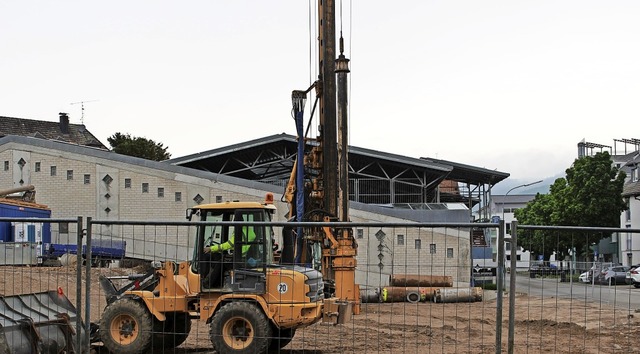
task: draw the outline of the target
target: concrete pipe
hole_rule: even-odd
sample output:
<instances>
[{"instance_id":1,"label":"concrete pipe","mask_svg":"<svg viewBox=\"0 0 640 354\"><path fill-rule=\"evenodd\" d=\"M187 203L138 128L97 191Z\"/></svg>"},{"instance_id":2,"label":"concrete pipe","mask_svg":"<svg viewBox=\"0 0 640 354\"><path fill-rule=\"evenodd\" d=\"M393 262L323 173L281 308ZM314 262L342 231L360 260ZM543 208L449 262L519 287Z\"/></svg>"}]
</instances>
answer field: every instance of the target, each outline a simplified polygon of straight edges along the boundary
<instances>
[{"instance_id":1,"label":"concrete pipe","mask_svg":"<svg viewBox=\"0 0 640 354\"><path fill-rule=\"evenodd\" d=\"M426 287L384 287L382 290L381 302L402 302L409 301L409 297L415 300L415 295L408 296L410 293L414 293L419 297L418 301L426 301L432 299L433 294L436 288Z\"/></svg>"},{"instance_id":2,"label":"concrete pipe","mask_svg":"<svg viewBox=\"0 0 640 354\"><path fill-rule=\"evenodd\" d=\"M410 303L418 303L421 299L421 294L417 291L407 291L406 297L406 301Z\"/></svg>"},{"instance_id":3,"label":"concrete pipe","mask_svg":"<svg viewBox=\"0 0 640 354\"><path fill-rule=\"evenodd\" d=\"M66 253L60 256L60 262L62 266L73 266L77 265L78 261L78 259L77 255L73 254Z\"/></svg>"},{"instance_id":4,"label":"concrete pipe","mask_svg":"<svg viewBox=\"0 0 640 354\"><path fill-rule=\"evenodd\" d=\"M433 302L438 303L468 302L474 302L482 300L483 293L482 288L478 287L471 288L445 288L437 289L434 293Z\"/></svg>"},{"instance_id":5,"label":"concrete pipe","mask_svg":"<svg viewBox=\"0 0 640 354\"><path fill-rule=\"evenodd\" d=\"M451 276L429 275L400 274L399 274L390 275L390 286L407 287L453 287L453 280Z\"/></svg>"},{"instance_id":6,"label":"concrete pipe","mask_svg":"<svg viewBox=\"0 0 640 354\"><path fill-rule=\"evenodd\" d=\"M372 289L367 289L361 290L361 302L364 303L377 303L382 302L382 296L381 289L379 288L376 288Z\"/></svg>"}]
</instances>

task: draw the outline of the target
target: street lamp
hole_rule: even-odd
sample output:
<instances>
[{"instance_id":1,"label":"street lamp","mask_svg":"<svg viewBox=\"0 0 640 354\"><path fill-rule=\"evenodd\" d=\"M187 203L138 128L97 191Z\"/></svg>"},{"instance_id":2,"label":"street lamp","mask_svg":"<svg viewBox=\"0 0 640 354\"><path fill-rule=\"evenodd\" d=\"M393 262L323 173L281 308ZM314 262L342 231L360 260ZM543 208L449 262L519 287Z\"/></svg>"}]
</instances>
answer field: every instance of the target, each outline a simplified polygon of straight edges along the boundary
<instances>
[{"instance_id":1,"label":"street lamp","mask_svg":"<svg viewBox=\"0 0 640 354\"><path fill-rule=\"evenodd\" d=\"M543 180L539 180L537 181L520 185L514 187L507 191L508 192L504 195L502 203L502 220L504 220L504 216L505 212L504 211L504 207L505 201L509 193L514 190L518 188L530 186L536 184L543 182Z\"/></svg>"}]
</instances>

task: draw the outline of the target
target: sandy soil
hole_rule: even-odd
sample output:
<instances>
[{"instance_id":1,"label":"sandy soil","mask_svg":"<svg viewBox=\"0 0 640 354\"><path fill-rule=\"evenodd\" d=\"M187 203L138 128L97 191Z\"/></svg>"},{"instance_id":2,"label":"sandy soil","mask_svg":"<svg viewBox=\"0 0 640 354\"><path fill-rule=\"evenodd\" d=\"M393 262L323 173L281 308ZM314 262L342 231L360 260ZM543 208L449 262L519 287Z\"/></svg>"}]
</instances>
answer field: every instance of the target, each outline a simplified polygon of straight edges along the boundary
<instances>
[{"instance_id":1,"label":"sandy soil","mask_svg":"<svg viewBox=\"0 0 640 354\"><path fill-rule=\"evenodd\" d=\"M291 343L283 349L282 353L463 353L496 353L496 299L491 299L480 302L468 303L374 303L362 304L362 311L350 323L336 326L321 323L299 330ZM514 353L640 353L637 344L640 332L640 313L627 310L616 310L601 304L557 298L537 298L517 293L516 301ZM9 267L0 267L0 294L5 295L52 290L61 287L72 303L76 303L76 277L77 271L75 267ZM133 271L129 269L94 268L91 272L91 322L98 322L106 302L97 280L100 273L125 274ZM193 321L191 335L176 353L212 353L208 333L209 327L204 323ZM508 327L508 295L503 300L502 352L507 352ZM85 273L83 268L82 292L84 297Z\"/></svg>"}]
</instances>

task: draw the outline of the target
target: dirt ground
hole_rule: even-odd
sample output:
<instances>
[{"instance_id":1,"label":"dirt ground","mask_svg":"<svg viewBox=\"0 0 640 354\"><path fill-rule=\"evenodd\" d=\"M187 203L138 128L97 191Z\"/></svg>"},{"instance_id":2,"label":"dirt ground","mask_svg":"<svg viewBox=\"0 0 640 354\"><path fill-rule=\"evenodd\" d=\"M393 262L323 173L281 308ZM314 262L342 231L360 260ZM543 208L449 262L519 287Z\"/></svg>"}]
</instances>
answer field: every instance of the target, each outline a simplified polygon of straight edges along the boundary
<instances>
[{"instance_id":1,"label":"dirt ground","mask_svg":"<svg viewBox=\"0 0 640 354\"><path fill-rule=\"evenodd\" d=\"M311 353L315 354L338 353L496 353L496 299L486 295L484 301L471 303L368 303L362 304L362 311L348 324L334 326L321 323L298 330L292 342L280 352L291 354ZM514 353L640 353L637 343L640 332L640 314L632 310L615 310L602 304L558 298L537 298L517 293L516 300ZM75 306L76 300L76 277L77 271L75 267L6 267L0 267L0 294L6 295L62 289ZM208 334L209 326L193 320L191 333L185 343L170 353L212 353ZM91 272L91 322L97 322L106 303L98 281L99 273L126 274L130 269L93 268ZM506 294L503 302L502 351L507 353L509 302ZM84 296L86 278L83 270L82 292Z\"/></svg>"}]
</instances>

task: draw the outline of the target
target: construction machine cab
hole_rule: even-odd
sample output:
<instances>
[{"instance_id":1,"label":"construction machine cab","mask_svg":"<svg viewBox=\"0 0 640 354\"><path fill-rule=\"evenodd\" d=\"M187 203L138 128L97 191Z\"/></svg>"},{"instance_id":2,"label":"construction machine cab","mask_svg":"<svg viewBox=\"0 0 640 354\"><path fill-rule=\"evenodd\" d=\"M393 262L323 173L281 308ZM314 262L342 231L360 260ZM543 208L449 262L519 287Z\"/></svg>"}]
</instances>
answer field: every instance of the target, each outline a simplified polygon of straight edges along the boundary
<instances>
[{"instance_id":1,"label":"construction machine cab","mask_svg":"<svg viewBox=\"0 0 640 354\"><path fill-rule=\"evenodd\" d=\"M196 225L196 243L191 268L193 272L200 275L202 290L213 289L226 291L260 293L265 293L266 266L273 264L272 246L274 237L273 228L265 223L270 222L275 211L275 207L271 204L262 204L255 202L225 202L198 206L188 211L187 215L192 221L207 222ZM211 271L222 273L208 277ZM213 252L205 252L205 248L209 248ZM216 280L210 283L211 278Z\"/></svg>"}]
</instances>

